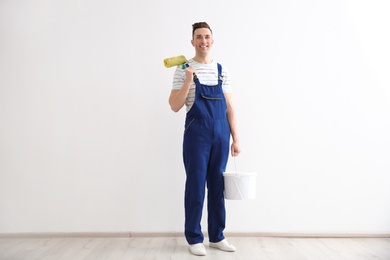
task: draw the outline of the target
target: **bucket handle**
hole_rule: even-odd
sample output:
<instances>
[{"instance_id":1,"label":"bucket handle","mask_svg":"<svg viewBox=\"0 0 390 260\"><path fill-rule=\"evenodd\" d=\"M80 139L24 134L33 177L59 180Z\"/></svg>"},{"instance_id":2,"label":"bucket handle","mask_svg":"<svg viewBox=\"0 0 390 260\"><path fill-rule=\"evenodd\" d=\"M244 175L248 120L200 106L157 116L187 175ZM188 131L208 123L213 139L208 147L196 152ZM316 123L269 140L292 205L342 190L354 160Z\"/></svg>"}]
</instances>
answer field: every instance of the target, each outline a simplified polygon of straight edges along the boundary
<instances>
[{"instance_id":1,"label":"bucket handle","mask_svg":"<svg viewBox=\"0 0 390 260\"><path fill-rule=\"evenodd\" d=\"M237 169L236 156L233 157L234 161L234 165L235 169L236 177L239 177Z\"/></svg>"}]
</instances>

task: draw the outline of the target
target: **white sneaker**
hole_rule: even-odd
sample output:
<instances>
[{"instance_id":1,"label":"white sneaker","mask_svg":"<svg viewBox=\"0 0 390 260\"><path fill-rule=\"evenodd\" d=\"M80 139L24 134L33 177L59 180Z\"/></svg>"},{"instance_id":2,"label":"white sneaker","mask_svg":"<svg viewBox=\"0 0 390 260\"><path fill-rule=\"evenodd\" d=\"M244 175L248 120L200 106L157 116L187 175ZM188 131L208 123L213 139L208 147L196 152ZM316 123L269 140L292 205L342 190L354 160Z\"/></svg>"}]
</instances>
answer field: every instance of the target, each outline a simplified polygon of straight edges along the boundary
<instances>
[{"instance_id":1,"label":"white sneaker","mask_svg":"<svg viewBox=\"0 0 390 260\"><path fill-rule=\"evenodd\" d=\"M189 245L189 249L192 254L199 256L205 256L206 254L206 250L203 244L204 243L196 243L198 244Z\"/></svg>"},{"instance_id":2,"label":"white sneaker","mask_svg":"<svg viewBox=\"0 0 390 260\"><path fill-rule=\"evenodd\" d=\"M210 247L217 248L223 251L231 252L235 252L236 250L236 248L225 239L219 242L215 243L210 242L209 245Z\"/></svg>"}]
</instances>

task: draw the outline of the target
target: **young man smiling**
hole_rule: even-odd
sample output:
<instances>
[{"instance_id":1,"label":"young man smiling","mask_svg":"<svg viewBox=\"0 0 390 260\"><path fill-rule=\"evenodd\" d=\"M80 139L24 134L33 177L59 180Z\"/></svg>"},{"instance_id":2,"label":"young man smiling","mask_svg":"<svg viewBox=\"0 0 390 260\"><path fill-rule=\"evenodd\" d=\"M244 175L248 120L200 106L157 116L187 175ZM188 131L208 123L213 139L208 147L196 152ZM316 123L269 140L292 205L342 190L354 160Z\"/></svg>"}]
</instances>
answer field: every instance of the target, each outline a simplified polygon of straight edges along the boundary
<instances>
[{"instance_id":1,"label":"young man smiling","mask_svg":"<svg viewBox=\"0 0 390 260\"><path fill-rule=\"evenodd\" d=\"M209 246L225 251L233 252L237 249L227 241L223 234L226 221L223 178L222 174L225 170L229 154L230 134L233 140L230 148L232 156L237 156L240 152L239 140L236 128L235 110L233 106L229 73L225 68L211 58L210 51L214 43L212 31L208 24L203 22L193 24L192 37L191 43L195 49L195 57L189 60L185 69L178 65L174 75L172 90L169 99L169 103L173 111L177 112L185 105L187 110L183 142L183 159L186 172L185 201L185 235L191 253L197 255L206 255L206 250L203 244L204 237L200 225L205 194L205 186L207 185L208 226Z\"/></svg>"}]
</instances>

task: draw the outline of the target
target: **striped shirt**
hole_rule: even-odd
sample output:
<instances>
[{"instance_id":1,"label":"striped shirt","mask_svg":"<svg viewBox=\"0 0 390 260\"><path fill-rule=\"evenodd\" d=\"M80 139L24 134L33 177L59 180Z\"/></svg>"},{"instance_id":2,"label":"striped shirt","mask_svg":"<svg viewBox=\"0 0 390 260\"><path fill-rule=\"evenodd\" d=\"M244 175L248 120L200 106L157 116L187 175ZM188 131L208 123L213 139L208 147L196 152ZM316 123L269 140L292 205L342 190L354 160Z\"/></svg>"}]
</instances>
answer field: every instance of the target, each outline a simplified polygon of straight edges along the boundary
<instances>
[{"instance_id":1,"label":"striped shirt","mask_svg":"<svg viewBox=\"0 0 390 260\"><path fill-rule=\"evenodd\" d=\"M218 85L218 73L217 62L213 61L213 62L209 64L205 64L199 63L192 59L188 60L188 64L194 68L196 72L198 78L201 84L206 85ZM181 88L185 80L185 73L181 66L177 66L175 73L174 73L172 89L177 90ZM222 88L224 93L233 92L230 84L230 76L227 69L222 66L222 75L223 79ZM185 104L187 113L193 105L195 98L195 90L196 86L194 82L192 82L190 88Z\"/></svg>"}]
</instances>

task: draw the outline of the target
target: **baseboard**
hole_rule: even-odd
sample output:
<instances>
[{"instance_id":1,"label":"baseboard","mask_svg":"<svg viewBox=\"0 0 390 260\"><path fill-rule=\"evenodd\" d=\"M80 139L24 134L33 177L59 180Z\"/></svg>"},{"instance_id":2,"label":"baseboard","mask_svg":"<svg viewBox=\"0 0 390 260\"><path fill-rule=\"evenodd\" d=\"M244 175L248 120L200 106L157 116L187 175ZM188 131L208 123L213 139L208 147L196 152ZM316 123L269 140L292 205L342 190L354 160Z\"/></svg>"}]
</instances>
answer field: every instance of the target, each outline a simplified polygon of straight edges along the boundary
<instances>
[{"instance_id":1,"label":"baseboard","mask_svg":"<svg viewBox=\"0 0 390 260\"><path fill-rule=\"evenodd\" d=\"M296 238L390 238L390 233L308 233L280 232L234 232L230 233L226 233L226 236L237 237L275 237Z\"/></svg>"},{"instance_id":2,"label":"baseboard","mask_svg":"<svg viewBox=\"0 0 390 260\"><path fill-rule=\"evenodd\" d=\"M59 237L74 238L88 238L86 237L96 238L103 237L101 238L109 237L128 238L132 237L131 233L129 232L23 232L19 233L0 233L0 238L55 238Z\"/></svg>"},{"instance_id":3,"label":"baseboard","mask_svg":"<svg viewBox=\"0 0 390 260\"><path fill-rule=\"evenodd\" d=\"M126 238L149 237L184 237L183 232L27 232L25 233L0 233L0 238L57 238L61 237L72 238L84 238L88 237L97 238ZM306 233L272 232L225 232L225 236L230 237L264 237L299 238L390 238L390 233ZM206 232L204 236L208 236Z\"/></svg>"}]
</instances>

